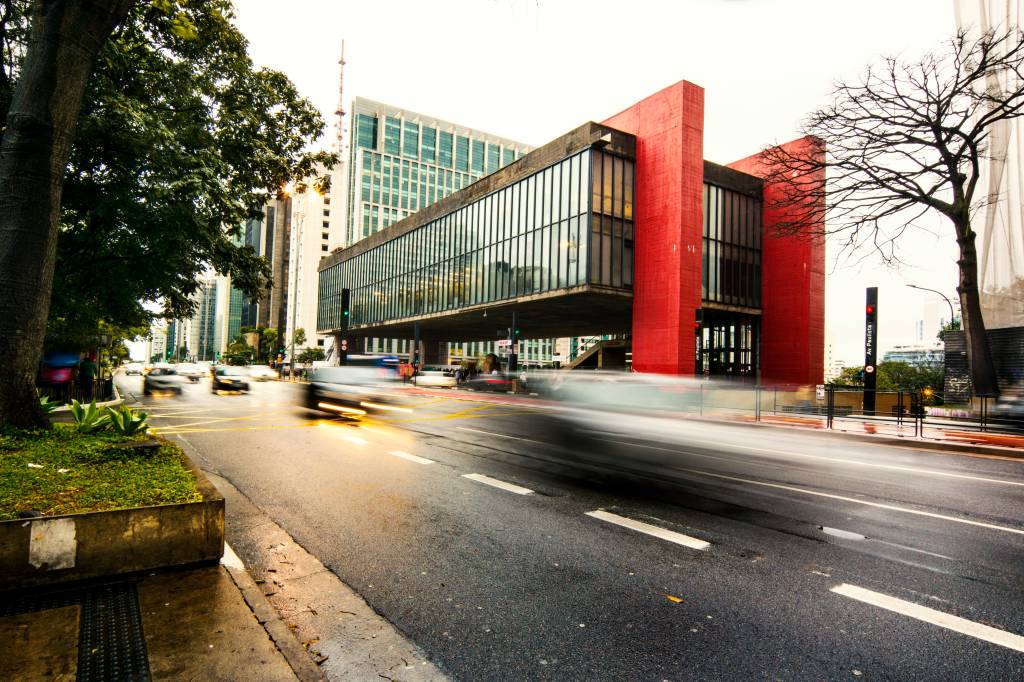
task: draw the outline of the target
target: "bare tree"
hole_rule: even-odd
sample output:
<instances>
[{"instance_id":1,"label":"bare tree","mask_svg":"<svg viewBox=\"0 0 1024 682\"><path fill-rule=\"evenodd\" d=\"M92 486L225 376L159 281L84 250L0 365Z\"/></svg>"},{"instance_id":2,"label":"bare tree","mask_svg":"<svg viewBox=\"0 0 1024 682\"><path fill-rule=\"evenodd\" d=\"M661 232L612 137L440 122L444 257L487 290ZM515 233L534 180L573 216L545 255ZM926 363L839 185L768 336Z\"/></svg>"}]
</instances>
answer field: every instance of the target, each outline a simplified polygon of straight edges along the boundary
<instances>
[{"instance_id":1,"label":"bare tree","mask_svg":"<svg viewBox=\"0 0 1024 682\"><path fill-rule=\"evenodd\" d=\"M888 261L895 260L897 242L929 214L939 214L947 219L959 249L959 295L974 390L978 394L997 394L998 388L979 299L977 254L972 219L980 208L999 199L978 191L979 170L988 159L989 138L998 123L1018 118L1024 113L1024 33L1016 30L988 33L975 38L961 31L944 48L910 64L891 57L870 68L858 82L836 84L832 104L809 115L802 127L812 139L809 145L768 148L761 155L766 182L774 188L766 209L779 215L776 229L783 234L822 233L840 236L843 249L875 249Z\"/></svg>"},{"instance_id":2,"label":"bare tree","mask_svg":"<svg viewBox=\"0 0 1024 682\"><path fill-rule=\"evenodd\" d=\"M30 27L21 70L10 97L0 146L0 327L0 425L41 426L46 424L35 397L34 380L44 338L54 272L62 185L86 81L98 51L132 7L134 0L33 0L30 10ZM7 2L3 14L6 20L18 3ZM5 62L13 57L4 46ZM9 84L6 68L2 84Z\"/></svg>"}]
</instances>

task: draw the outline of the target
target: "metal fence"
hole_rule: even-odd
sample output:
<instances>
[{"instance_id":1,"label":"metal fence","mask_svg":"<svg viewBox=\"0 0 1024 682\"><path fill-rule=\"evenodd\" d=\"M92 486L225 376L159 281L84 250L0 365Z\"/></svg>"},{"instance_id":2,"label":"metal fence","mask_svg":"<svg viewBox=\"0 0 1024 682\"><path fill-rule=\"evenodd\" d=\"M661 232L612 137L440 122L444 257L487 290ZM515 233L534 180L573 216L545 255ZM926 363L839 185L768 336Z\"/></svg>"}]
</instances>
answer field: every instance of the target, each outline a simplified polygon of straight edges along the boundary
<instances>
[{"instance_id":1,"label":"metal fence","mask_svg":"<svg viewBox=\"0 0 1024 682\"><path fill-rule=\"evenodd\" d=\"M874 391L874 409L865 409L864 388L833 386L754 386L738 384L734 385L706 382L692 392L687 411L700 416L808 427L813 428L874 433L899 436L941 439L968 439L973 433L1024 435L1024 415L1006 411L1002 402L990 396L975 397L970 404L952 407L926 406L926 396L919 391Z\"/></svg>"},{"instance_id":2,"label":"metal fence","mask_svg":"<svg viewBox=\"0 0 1024 682\"><path fill-rule=\"evenodd\" d=\"M47 397L54 402L69 403L74 399L86 404L94 399L98 402L114 400L113 379L107 379L99 379L91 385L78 383L74 381L58 384L37 386L37 392L40 397Z\"/></svg>"}]
</instances>

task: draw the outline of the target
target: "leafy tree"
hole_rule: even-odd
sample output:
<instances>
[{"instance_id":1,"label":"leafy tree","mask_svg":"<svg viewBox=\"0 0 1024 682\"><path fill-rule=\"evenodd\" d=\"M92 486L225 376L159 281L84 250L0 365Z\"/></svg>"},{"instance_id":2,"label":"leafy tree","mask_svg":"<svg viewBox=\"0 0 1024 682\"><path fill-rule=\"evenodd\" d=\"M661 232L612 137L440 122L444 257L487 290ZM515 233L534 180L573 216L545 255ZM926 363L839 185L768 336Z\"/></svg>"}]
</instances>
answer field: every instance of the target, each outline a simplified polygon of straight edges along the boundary
<instances>
[{"instance_id":1,"label":"leafy tree","mask_svg":"<svg viewBox=\"0 0 1024 682\"><path fill-rule=\"evenodd\" d=\"M306 334L304 328L297 328L294 332L292 342L296 346L302 346L307 342Z\"/></svg>"},{"instance_id":2,"label":"leafy tree","mask_svg":"<svg viewBox=\"0 0 1024 682\"><path fill-rule=\"evenodd\" d=\"M0 156L0 277L0 352L7 360L0 368L0 424L45 425L34 398L32 383L48 315L52 340L85 335L102 319L121 326L145 325L152 316L139 302L162 300L167 317L186 317L192 310L197 275L210 267L232 276L233 284L253 299L269 284L267 262L233 240L245 219L259 217L264 202L290 179L313 176L318 164L331 165L332 155L304 152L307 142L321 133L324 124L313 106L278 72L254 69L246 53L246 41L234 26L230 1L121 0L0 0L0 120L6 119Z\"/></svg>"},{"instance_id":3,"label":"leafy tree","mask_svg":"<svg viewBox=\"0 0 1024 682\"><path fill-rule=\"evenodd\" d=\"M810 144L769 148L760 155L774 197L765 208L780 217L778 231L789 234L823 231L841 236L845 249L876 248L888 262L896 261L896 243L926 215L937 214L945 220L959 249L959 295L973 386L979 394L997 394L996 375L980 307L977 254L972 219L977 209L998 198L989 196L986 187L978 187L981 166L986 162L989 140L997 127L1024 114L1024 34L1016 29L1003 33L988 32L975 39L962 32L952 38L946 50L928 55L913 64L889 57L854 83L838 83L832 104L810 114L803 127Z\"/></svg>"},{"instance_id":4,"label":"leafy tree","mask_svg":"<svg viewBox=\"0 0 1024 682\"><path fill-rule=\"evenodd\" d=\"M55 265L62 184L86 84L96 55L113 30L124 20L134 3L130 0L5 0L0 6L0 181L0 322L0 425L47 428L48 422L35 396L34 380L44 338Z\"/></svg>"}]
</instances>

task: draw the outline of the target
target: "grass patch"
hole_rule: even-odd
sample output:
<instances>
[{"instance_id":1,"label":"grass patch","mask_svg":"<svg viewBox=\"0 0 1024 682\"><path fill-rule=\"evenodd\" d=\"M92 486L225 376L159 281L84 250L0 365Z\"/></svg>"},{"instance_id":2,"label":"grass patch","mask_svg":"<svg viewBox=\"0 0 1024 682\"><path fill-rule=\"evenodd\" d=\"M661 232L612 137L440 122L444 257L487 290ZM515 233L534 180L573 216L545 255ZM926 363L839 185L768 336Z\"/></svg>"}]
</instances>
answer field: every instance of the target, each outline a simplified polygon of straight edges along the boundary
<instances>
[{"instance_id":1,"label":"grass patch","mask_svg":"<svg viewBox=\"0 0 1024 682\"><path fill-rule=\"evenodd\" d=\"M185 463L184 453L177 445L161 440L159 449L132 449L124 446L153 437L126 437L113 434L82 434L64 425L56 424L50 431L0 430L0 520L16 519L19 512L33 510L47 516L155 505L202 501L194 476Z\"/></svg>"}]
</instances>

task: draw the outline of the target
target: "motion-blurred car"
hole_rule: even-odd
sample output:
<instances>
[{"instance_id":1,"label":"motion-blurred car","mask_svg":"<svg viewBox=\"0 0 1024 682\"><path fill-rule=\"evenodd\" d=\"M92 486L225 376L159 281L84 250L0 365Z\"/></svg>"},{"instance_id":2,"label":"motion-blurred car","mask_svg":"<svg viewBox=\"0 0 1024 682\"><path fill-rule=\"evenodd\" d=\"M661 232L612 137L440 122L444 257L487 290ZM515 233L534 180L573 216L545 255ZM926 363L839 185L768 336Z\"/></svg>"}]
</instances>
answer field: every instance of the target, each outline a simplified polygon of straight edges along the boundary
<instances>
[{"instance_id":1,"label":"motion-blurred car","mask_svg":"<svg viewBox=\"0 0 1024 682\"><path fill-rule=\"evenodd\" d=\"M145 372L142 363L129 363L125 365L125 375L141 375Z\"/></svg>"},{"instance_id":2,"label":"motion-blurred car","mask_svg":"<svg viewBox=\"0 0 1024 682\"><path fill-rule=\"evenodd\" d=\"M143 395L164 394L181 394L184 378L178 375L173 367L166 365L156 365L145 375L143 383Z\"/></svg>"},{"instance_id":3,"label":"motion-blurred car","mask_svg":"<svg viewBox=\"0 0 1024 682\"><path fill-rule=\"evenodd\" d=\"M439 387L454 388L457 384L456 378L454 370L447 368L433 367L429 367L422 370L411 379L416 386L423 387Z\"/></svg>"},{"instance_id":4,"label":"motion-blurred car","mask_svg":"<svg viewBox=\"0 0 1024 682\"><path fill-rule=\"evenodd\" d=\"M254 381L261 381L274 380L278 378L278 373L267 365L251 365L246 368L248 369L250 378Z\"/></svg>"},{"instance_id":5,"label":"motion-blurred car","mask_svg":"<svg viewBox=\"0 0 1024 682\"><path fill-rule=\"evenodd\" d=\"M190 363L179 363L173 367L177 374L187 379L193 383L197 383L204 374L203 369L198 365Z\"/></svg>"},{"instance_id":6,"label":"motion-blurred car","mask_svg":"<svg viewBox=\"0 0 1024 682\"><path fill-rule=\"evenodd\" d=\"M219 365L214 369L211 392L215 393L222 391L245 392L249 391L248 375L246 368L226 365Z\"/></svg>"},{"instance_id":7,"label":"motion-blurred car","mask_svg":"<svg viewBox=\"0 0 1024 682\"><path fill-rule=\"evenodd\" d=\"M375 358L365 362L338 367L323 367L312 370L305 405L310 409L356 416L372 411L411 411L403 403L398 375L393 368L375 363Z\"/></svg>"},{"instance_id":8,"label":"motion-blurred car","mask_svg":"<svg viewBox=\"0 0 1024 682\"><path fill-rule=\"evenodd\" d=\"M465 381L461 384L461 388L477 391L498 392L508 392L513 390L513 381L511 376L503 374L480 374L473 378Z\"/></svg>"},{"instance_id":9,"label":"motion-blurred car","mask_svg":"<svg viewBox=\"0 0 1024 682\"><path fill-rule=\"evenodd\" d=\"M1007 392L1000 396L999 400L990 408L988 416L994 425L1020 429L1024 429L1024 393L1018 392Z\"/></svg>"}]
</instances>

